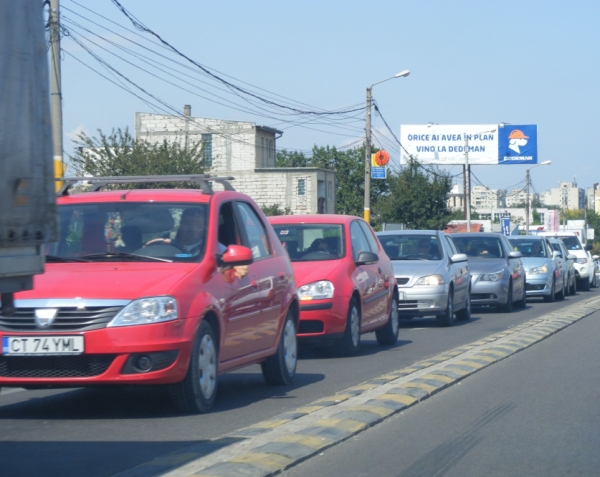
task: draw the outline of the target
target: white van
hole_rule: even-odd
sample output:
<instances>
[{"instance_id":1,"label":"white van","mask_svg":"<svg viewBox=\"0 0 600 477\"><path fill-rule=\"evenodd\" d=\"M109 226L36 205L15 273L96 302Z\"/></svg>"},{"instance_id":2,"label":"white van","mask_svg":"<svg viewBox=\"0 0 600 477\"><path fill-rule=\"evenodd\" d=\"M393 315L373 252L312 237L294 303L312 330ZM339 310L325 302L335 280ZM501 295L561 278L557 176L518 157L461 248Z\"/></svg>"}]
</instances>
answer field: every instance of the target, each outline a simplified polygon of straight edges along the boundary
<instances>
[{"instance_id":1,"label":"white van","mask_svg":"<svg viewBox=\"0 0 600 477\"><path fill-rule=\"evenodd\" d=\"M554 237L562 240L570 254L574 254L577 258L574 264L577 280L577 288L588 292L591 288L598 286L593 259L590 253L592 246L582 243L582 239L576 232L570 231L560 231L558 232L538 232L537 235L542 236Z\"/></svg>"}]
</instances>

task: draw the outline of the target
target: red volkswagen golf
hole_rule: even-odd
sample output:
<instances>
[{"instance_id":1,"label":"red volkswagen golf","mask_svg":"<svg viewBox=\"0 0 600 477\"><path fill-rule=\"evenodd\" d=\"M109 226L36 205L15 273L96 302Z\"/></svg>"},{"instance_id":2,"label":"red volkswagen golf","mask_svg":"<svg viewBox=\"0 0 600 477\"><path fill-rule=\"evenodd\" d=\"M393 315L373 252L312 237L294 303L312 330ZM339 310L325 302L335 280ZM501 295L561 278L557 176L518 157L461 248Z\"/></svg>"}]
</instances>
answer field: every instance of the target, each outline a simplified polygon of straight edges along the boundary
<instances>
[{"instance_id":1,"label":"red volkswagen golf","mask_svg":"<svg viewBox=\"0 0 600 477\"><path fill-rule=\"evenodd\" d=\"M340 354L353 355L359 351L361 334L375 331L378 342L383 345L394 345L397 340L399 324L398 320L397 289L391 262L368 224L358 217L339 215L300 215L296 216L276 216L268 218L281 242L288 253L292 262L300 301L300 323L298 333L299 340L306 343L334 343Z\"/></svg>"},{"instance_id":2,"label":"red volkswagen golf","mask_svg":"<svg viewBox=\"0 0 600 477\"><path fill-rule=\"evenodd\" d=\"M218 374L259 362L266 380L269 384L288 384L296 371L296 333L299 310L293 272L289 258L260 209L249 197L230 189L213 193L206 179L198 179L204 190L128 190L100 191L61 196L58 201L60 241L48 245L46 273L35 277L33 290L15 295L16 313L0 317L0 386L35 387L77 387L108 384L168 384L177 407L186 412L207 412L215 401ZM109 178L94 178L91 182L110 182Z\"/></svg>"}]
</instances>

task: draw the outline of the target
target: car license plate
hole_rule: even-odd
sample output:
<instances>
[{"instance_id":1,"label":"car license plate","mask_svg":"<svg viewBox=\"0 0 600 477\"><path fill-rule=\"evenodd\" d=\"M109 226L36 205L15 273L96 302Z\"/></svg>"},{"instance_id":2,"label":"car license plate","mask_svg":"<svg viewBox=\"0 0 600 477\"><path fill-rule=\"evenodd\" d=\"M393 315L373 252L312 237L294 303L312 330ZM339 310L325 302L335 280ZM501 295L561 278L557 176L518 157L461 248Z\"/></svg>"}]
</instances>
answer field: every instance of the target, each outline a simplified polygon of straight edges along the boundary
<instances>
[{"instance_id":1,"label":"car license plate","mask_svg":"<svg viewBox=\"0 0 600 477\"><path fill-rule=\"evenodd\" d=\"M406 299L405 296L405 292L399 292L399 298L398 296L399 301L404 301Z\"/></svg>"},{"instance_id":2,"label":"car license plate","mask_svg":"<svg viewBox=\"0 0 600 477\"><path fill-rule=\"evenodd\" d=\"M23 356L42 355L75 355L84 353L84 336L49 336L27 337L16 337L4 336L2 339L2 355L19 355Z\"/></svg>"}]
</instances>

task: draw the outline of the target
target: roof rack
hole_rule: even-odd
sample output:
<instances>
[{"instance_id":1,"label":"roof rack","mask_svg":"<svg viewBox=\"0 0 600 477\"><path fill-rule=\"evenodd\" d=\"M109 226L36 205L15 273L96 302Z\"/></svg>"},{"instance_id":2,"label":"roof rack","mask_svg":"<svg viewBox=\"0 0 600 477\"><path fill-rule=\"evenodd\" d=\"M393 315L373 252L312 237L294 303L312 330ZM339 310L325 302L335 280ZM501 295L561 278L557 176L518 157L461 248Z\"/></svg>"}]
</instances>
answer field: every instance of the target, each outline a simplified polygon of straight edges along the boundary
<instances>
[{"instance_id":1,"label":"roof rack","mask_svg":"<svg viewBox=\"0 0 600 477\"><path fill-rule=\"evenodd\" d=\"M214 193L210 182L216 182L222 185L225 190L232 191L236 191L229 182L236 179L230 176L224 177L206 175L163 175L141 176L119 176L75 177L61 177L54 179L58 182L63 182L62 186L57 193L58 196L68 195L68 191L70 187L79 182L87 182L93 185L89 192L94 192L99 190L107 185L113 184L134 183L150 183L173 182L194 182L199 185L203 193L210 194Z\"/></svg>"}]
</instances>

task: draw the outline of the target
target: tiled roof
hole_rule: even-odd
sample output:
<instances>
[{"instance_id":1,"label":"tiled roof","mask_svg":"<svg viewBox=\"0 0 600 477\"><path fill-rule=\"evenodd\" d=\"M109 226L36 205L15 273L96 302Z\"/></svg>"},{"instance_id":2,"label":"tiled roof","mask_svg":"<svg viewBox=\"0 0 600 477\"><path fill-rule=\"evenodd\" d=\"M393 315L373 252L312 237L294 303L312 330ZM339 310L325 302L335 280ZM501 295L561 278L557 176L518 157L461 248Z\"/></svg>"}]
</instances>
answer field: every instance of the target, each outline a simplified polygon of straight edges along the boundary
<instances>
[{"instance_id":1,"label":"tiled roof","mask_svg":"<svg viewBox=\"0 0 600 477\"><path fill-rule=\"evenodd\" d=\"M459 223L455 224L449 224L444 228L444 232L449 233L463 233L468 231L466 223ZM470 232L481 232L482 224L476 223L470 223Z\"/></svg>"}]
</instances>

